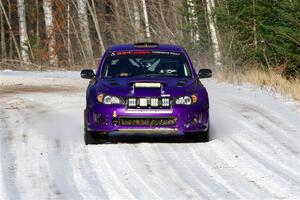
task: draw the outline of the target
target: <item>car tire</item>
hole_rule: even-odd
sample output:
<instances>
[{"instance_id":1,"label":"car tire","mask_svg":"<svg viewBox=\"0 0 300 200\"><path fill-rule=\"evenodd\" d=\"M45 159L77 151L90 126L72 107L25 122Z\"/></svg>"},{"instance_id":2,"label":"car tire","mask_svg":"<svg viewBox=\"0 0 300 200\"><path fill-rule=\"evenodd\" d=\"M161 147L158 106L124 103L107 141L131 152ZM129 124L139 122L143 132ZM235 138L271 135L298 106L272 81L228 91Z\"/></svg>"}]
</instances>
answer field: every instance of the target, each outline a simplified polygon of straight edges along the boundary
<instances>
[{"instance_id":1,"label":"car tire","mask_svg":"<svg viewBox=\"0 0 300 200\"><path fill-rule=\"evenodd\" d=\"M186 140L191 140L195 142L208 142L209 140L209 127L207 131L195 132L188 132L184 134L186 135L184 135Z\"/></svg>"},{"instance_id":2,"label":"car tire","mask_svg":"<svg viewBox=\"0 0 300 200\"><path fill-rule=\"evenodd\" d=\"M98 132L97 135L97 141L101 144L108 143L109 141L109 134L106 132Z\"/></svg>"},{"instance_id":3,"label":"car tire","mask_svg":"<svg viewBox=\"0 0 300 200\"><path fill-rule=\"evenodd\" d=\"M86 145L97 144L99 143L96 138L95 135L95 133L94 132L86 131L85 130L84 137L84 141Z\"/></svg>"},{"instance_id":4,"label":"car tire","mask_svg":"<svg viewBox=\"0 0 300 200\"><path fill-rule=\"evenodd\" d=\"M86 145L99 144L101 144L109 142L109 137L108 133L104 132L99 132L89 131L85 130L84 137L84 141Z\"/></svg>"},{"instance_id":5,"label":"car tire","mask_svg":"<svg viewBox=\"0 0 300 200\"><path fill-rule=\"evenodd\" d=\"M89 131L87 129L86 120L84 120L84 141L86 145L100 144L107 143L109 140L109 136L107 132L103 132Z\"/></svg>"}]
</instances>

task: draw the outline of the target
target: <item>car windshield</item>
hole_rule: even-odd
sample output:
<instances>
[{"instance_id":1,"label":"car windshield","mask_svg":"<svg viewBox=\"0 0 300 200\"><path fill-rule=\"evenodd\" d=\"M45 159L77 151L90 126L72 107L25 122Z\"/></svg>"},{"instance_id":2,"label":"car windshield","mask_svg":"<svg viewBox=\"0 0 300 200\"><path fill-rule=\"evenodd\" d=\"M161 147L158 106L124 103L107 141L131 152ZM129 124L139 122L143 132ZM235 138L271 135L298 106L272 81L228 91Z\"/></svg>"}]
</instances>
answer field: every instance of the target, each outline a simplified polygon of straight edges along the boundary
<instances>
[{"instance_id":1,"label":"car windshield","mask_svg":"<svg viewBox=\"0 0 300 200\"><path fill-rule=\"evenodd\" d=\"M122 52L112 52L108 53L107 57L103 66L104 66L101 75L102 78L131 77L187 77L191 77L191 71L185 55L181 53L170 52L148 51L126 51Z\"/></svg>"}]
</instances>

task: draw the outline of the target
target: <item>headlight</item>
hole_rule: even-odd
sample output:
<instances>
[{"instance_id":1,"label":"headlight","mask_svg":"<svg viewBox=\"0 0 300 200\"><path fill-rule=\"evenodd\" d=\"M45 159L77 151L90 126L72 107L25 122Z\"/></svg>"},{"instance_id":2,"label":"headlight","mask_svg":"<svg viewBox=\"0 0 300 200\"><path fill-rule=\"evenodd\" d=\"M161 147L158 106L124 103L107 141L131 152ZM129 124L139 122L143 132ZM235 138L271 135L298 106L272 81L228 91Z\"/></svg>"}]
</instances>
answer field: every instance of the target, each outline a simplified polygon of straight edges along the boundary
<instances>
[{"instance_id":1,"label":"headlight","mask_svg":"<svg viewBox=\"0 0 300 200\"><path fill-rule=\"evenodd\" d=\"M107 95L101 94L100 93L97 97L98 101L101 103L110 105L111 104L122 104L122 100L119 97Z\"/></svg>"},{"instance_id":2,"label":"headlight","mask_svg":"<svg viewBox=\"0 0 300 200\"><path fill-rule=\"evenodd\" d=\"M189 96L180 97L176 99L175 103L178 105L189 105L193 104L197 102L198 98L196 95L192 95L191 97Z\"/></svg>"}]
</instances>

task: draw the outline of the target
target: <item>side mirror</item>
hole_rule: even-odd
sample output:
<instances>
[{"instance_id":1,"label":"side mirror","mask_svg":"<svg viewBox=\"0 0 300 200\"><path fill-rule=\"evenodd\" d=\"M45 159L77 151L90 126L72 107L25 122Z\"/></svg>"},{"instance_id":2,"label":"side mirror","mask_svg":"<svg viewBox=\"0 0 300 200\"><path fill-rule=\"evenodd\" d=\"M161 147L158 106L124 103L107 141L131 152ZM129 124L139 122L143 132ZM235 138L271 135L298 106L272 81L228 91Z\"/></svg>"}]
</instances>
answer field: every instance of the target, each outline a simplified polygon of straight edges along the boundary
<instances>
[{"instance_id":1,"label":"side mirror","mask_svg":"<svg viewBox=\"0 0 300 200\"><path fill-rule=\"evenodd\" d=\"M208 69L200 69L198 73L198 78L208 78L212 77L212 70Z\"/></svg>"},{"instance_id":2,"label":"side mirror","mask_svg":"<svg viewBox=\"0 0 300 200\"><path fill-rule=\"evenodd\" d=\"M91 69L85 69L81 71L81 78L86 79L91 79L95 77L95 74L93 70Z\"/></svg>"}]
</instances>

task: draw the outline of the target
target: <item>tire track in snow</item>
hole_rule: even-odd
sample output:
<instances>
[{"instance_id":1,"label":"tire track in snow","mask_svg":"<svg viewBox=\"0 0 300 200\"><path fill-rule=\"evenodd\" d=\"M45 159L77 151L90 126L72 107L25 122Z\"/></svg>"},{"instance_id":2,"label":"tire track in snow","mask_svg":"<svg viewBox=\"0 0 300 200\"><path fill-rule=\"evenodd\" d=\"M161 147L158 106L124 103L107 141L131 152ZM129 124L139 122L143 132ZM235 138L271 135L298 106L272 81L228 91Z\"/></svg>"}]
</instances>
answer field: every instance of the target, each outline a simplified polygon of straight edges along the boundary
<instances>
[{"instance_id":1,"label":"tire track in snow","mask_svg":"<svg viewBox=\"0 0 300 200\"><path fill-rule=\"evenodd\" d=\"M276 165L276 159L270 156L266 158L266 156L262 158L262 152L255 154L253 152L246 149L248 147L254 149L253 143L252 146L245 146L245 144L238 144L237 140L235 140L240 147L242 149L252 156L255 160L265 166L265 168L277 175L281 176L281 178L287 179L294 184L298 185L299 181L298 173L294 169L299 168L298 164L299 162L299 157L297 158L299 146L297 141L299 140L299 136L286 135L286 134L297 130L296 126L290 122L281 117L279 113L275 113L275 111L267 110L259 105L255 104L247 99L247 100L238 97L232 99L230 103L227 101L227 106L240 112L242 116L250 120L250 124L246 124L245 120L239 120L243 126L245 126L247 130L251 130L254 135L248 134L248 137L253 137L255 134L260 141L266 141L267 145L272 145L277 148L279 147L285 151L284 157L287 158L288 155L290 155L289 159L292 165L297 165L289 169L289 166L283 166L281 162ZM272 159L273 163L267 162L264 160ZM239 137L244 139L242 141L249 141L244 137ZM239 101L235 101L235 99L239 99ZM233 139L237 137L237 136L231 138Z\"/></svg>"},{"instance_id":2,"label":"tire track in snow","mask_svg":"<svg viewBox=\"0 0 300 200\"><path fill-rule=\"evenodd\" d=\"M262 132L264 132L269 136L272 141L273 142L268 141L272 144L278 144L277 147L279 146L279 147L283 146L283 142L286 142L287 138L282 136L282 135L277 134L277 141L275 138L274 134L271 134L268 128L261 129L261 126L272 125L274 125L274 121L273 123L271 122L275 120L267 120L268 123L265 124L260 126L256 124L258 124L262 121L266 121L265 119L268 112L268 111L264 112L263 116L262 114L261 116L261 112L257 112L254 114L245 111L241 112L241 114L243 118L245 113L247 115L246 117L247 119L251 119L250 124L245 122L245 120L243 120L237 119L237 123L238 122L243 126L244 126L246 131L249 130L254 134L249 134L249 131L248 133L246 138L241 136L238 138L243 138L243 140L249 140L247 137L253 137L253 135L258 135L259 140L264 141L266 137ZM274 171L274 167L271 165L265 166L265 170L271 171L275 174L282 174L281 179L282 178L288 179L289 176L285 177L283 176L288 174L286 173L283 174L279 172L281 171L279 170ZM257 162L261 162L265 163L265 162L252 154L251 153L252 158ZM277 125L277 129L275 130L276 129L272 130L277 132L282 131L280 126ZM232 106L234 108L239 108L235 105L239 103L233 101ZM281 140L281 142L278 142L278 136L280 136ZM242 148L246 148L246 146L240 145L238 145ZM253 107L249 110L256 111ZM237 136L233 136L232 139L239 137ZM230 108L230 104L226 104L229 106ZM294 144L292 148L296 146ZM292 147L287 148L290 150L291 148ZM274 162L273 165L275 164L277 162ZM260 139L264 138L264 140ZM252 143L252 147L254 147L253 145ZM297 158L296 161L298 162ZM246 152L249 153L251 152ZM297 183L299 182L298 180ZM282 186L277 186L280 187Z\"/></svg>"},{"instance_id":3,"label":"tire track in snow","mask_svg":"<svg viewBox=\"0 0 300 200\"><path fill-rule=\"evenodd\" d=\"M124 145L129 148L130 152L130 153L124 153L126 154L126 158L132 167L133 165L135 170L136 168L136 174L144 180L147 180L148 187L149 187L157 194L159 194L160 199L173 199L177 197L171 192L167 190L170 188L165 188L163 182L163 177L158 177L157 175L159 174L154 175L153 173L152 166L153 159L152 161L145 158L149 156L149 152L143 152L146 154L141 153L141 148L147 144L133 144L133 149L131 149L128 145ZM132 153L131 154L132 150L134 150L134 153Z\"/></svg>"},{"instance_id":4,"label":"tire track in snow","mask_svg":"<svg viewBox=\"0 0 300 200\"><path fill-rule=\"evenodd\" d=\"M255 123L248 123L242 120L236 120L241 126L245 127L246 132L242 133L242 134L245 138L246 135L247 140L253 141L254 142L258 144L256 145L260 147L263 145L269 152L270 153L278 152L284 155L283 158L288 161L291 162L296 165L300 168L300 158L294 153L290 149L290 148L285 145L284 144L284 138L281 138L280 141L274 137L272 133L269 132L267 128L262 130L260 126ZM235 136L230 138L239 137L241 137L238 135ZM260 143L262 145L257 145Z\"/></svg>"},{"instance_id":5,"label":"tire track in snow","mask_svg":"<svg viewBox=\"0 0 300 200\"><path fill-rule=\"evenodd\" d=\"M289 186L287 180L283 179L273 172L266 168L262 165L254 158L229 139L228 138L226 144L219 144L218 147L221 150L216 153L221 157L227 158L226 161L228 165L239 171L241 175L242 175L261 188L263 188L271 193L273 198L288 198L289 192Z\"/></svg>"},{"instance_id":6,"label":"tire track in snow","mask_svg":"<svg viewBox=\"0 0 300 200\"><path fill-rule=\"evenodd\" d=\"M37 102L25 97L24 97L27 103L30 108L29 113L35 113L31 117L27 117L28 122L26 123L25 128L32 129L33 132L29 140L33 144L29 145L38 149L35 150L41 152L43 159L43 164L45 169L38 171L42 172L39 176L43 175L43 182L48 183L48 187L38 188L42 194L48 189L52 193L49 198L54 198L54 197L59 199L63 198L70 199L76 199L80 198L79 191L73 185L74 180L70 178L74 176L72 176L72 167L68 159L72 156L69 152L67 145L61 143L61 142L58 138L54 136L50 136L51 134L55 134L55 129L52 130L53 127L44 127L44 125L50 123L46 120L50 120L46 116L50 115L50 113L56 113L58 118L61 114L55 110L51 105L51 101L46 104L41 104L42 100ZM49 95L39 95L43 98ZM51 117L50 118L51 123L55 123ZM36 179L38 177L32 177Z\"/></svg>"},{"instance_id":7,"label":"tire track in snow","mask_svg":"<svg viewBox=\"0 0 300 200\"><path fill-rule=\"evenodd\" d=\"M251 147L251 144L249 147L249 143L245 142L243 138L238 138L240 139L232 139L233 142L246 153L250 156L267 169L283 179L284 179L289 183L294 186L297 186L299 190L300 188L300 177L299 172L292 170L287 166L283 163L276 160L272 160L261 151L257 152L258 147L254 148Z\"/></svg>"},{"instance_id":8,"label":"tire track in snow","mask_svg":"<svg viewBox=\"0 0 300 200\"><path fill-rule=\"evenodd\" d=\"M146 190L146 192L144 191L143 193L148 193L148 196L144 196L147 198L154 199L161 199L161 198L148 184L135 170L130 163L127 158L124 154L122 150L121 152L119 148L118 151L118 153L121 158L124 162L123 163L123 167L127 168L128 172L130 171L131 175L135 177L136 178L136 182L139 182Z\"/></svg>"},{"instance_id":9,"label":"tire track in snow","mask_svg":"<svg viewBox=\"0 0 300 200\"><path fill-rule=\"evenodd\" d=\"M299 152L300 150L299 145L298 145L300 141L300 137L295 137L295 135L291 136L286 133L291 132L291 130L296 131L298 130L292 124L284 124L280 117L276 118L276 114L265 109L253 105L249 105L247 106L243 105L240 108L239 112L241 112L244 117L248 118L249 121L253 123L251 128L259 127L260 128L256 131L263 132L267 132L270 136L274 137L283 145L291 151L298 149ZM287 128L292 126L290 130L286 130ZM236 104L237 109L239 108ZM300 125L300 121L299 119L299 123ZM298 129L299 132L300 130L300 129Z\"/></svg>"},{"instance_id":10,"label":"tire track in snow","mask_svg":"<svg viewBox=\"0 0 300 200\"><path fill-rule=\"evenodd\" d=\"M89 158L93 164L96 169L96 173L98 174L98 177L103 177L105 184L106 182L105 186L107 189L109 198L111 195L112 199L136 199L136 197L130 189L125 181L122 180L122 174L118 174L115 172L110 164L109 160L107 158L106 151L110 151L113 155L117 155L115 151L111 147L104 150L95 145L88 148L90 150L88 154Z\"/></svg>"},{"instance_id":11,"label":"tire track in snow","mask_svg":"<svg viewBox=\"0 0 300 200\"><path fill-rule=\"evenodd\" d=\"M180 165L183 166L179 168L182 170L183 168L187 175L190 175L191 179L193 177L195 182L197 183L197 187L200 187L201 189L208 196L204 198L207 199L214 199L216 195L216 192L211 188L215 188L212 186L216 186L215 183L210 183L210 181L205 178L206 174L204 174L199 170L195 170L198 169L198 166L195 166L195 162L192 160L188 160L190 156L191 155L179 155L179 153L182 153L182 148L183 150L183 154L186 150L184 149L187 149L186 145L181 145L177 147L173 145L170 145L170 148L174 150L173 151L175 156L173 158L177 160L181 160ZM199 148L203 145L198 145Z\"/></svg>"},{"instance_id":12,"label":"tire track in snow","mask_svg":"<svg viewBox=\"0 0 300 200\"><path fill-rule=\"evenodd\" d=\"M262 131L266 134L265 135L264 137L258 137L256 133L252 132L250 133L254 133L246 139L247 138L240 136L242 135L237 135L231 140L235 141L237 140L246 145L248 146L246 147L251 149L251 152L256 153L256 155L261 155L261 157L264 157L264 160L268 160L273 163L276 165L274 166L279 166L283 164L283 163L287 163L290 165L285 165L284 168L292 174L296 175L294 176L299 176L299 181L300 179L300 172L294 169L300 169L300 157L298 157L283 145L275 139L272 136L268 131ZM251 145L256 144L253 146ZM243 147L242 144L241 147ZM289 164L292 163L292 165Z\"/></svg>"},{"instance_id":13,"label":"tire track in snow","mask_svg":"<svg viewBox=\"0 0 300 200\"><path fill-rule=\"evenodd\" d=\"M156 144L150 143L152 144L147 144L147 150L145 149L146 143L145 145L141 145L142 151L141 149L142 154L144 154L145 159L149 160L149 168L157 179L159 179L164 187L172 188L169 192L173 194L175 199L199 199L200 197L190 185L183 182L183 180L179 177L178 176L176 171L172 167L171 168L169 163L161 153L157 151L157 146L164 145L168 145L166 144Z\"/></svg>"},{"instance_id":14,"label":"tire track in snow","mask_svg":"<svg viewBox=\"0 0 300 200\"><path fill-rule=\"evenodd\" d=\"M243 123L246 121L255 121L256 123L253 127L247 126L253 129L257 124L261 129L265 129L267 130L272 128L273 132L277 135L271 134L270 135L277 138L277 141L281 141L279 138L285 137L281 144L292 152L300 153L300 147L298 144L300 141L300 137L295 137L295 134L289 134L292 133L300 132L300 117L298 116L299 121L295 123L295 119L293 122L289 119L282 117L282 114L272 108L268 108L269 106L268 104L264 104L261 102L257 101L241 96L235 96L229 93L227 93L218 90L219 93L215 95L220 97L213 100L216 101L215 106L220 107L221 111L225 107L229 108L232 112L229 113L235 113L244 118ZM237 117L236 120L242 121ZM213 90L212 93L216 93ZM222 107L218 106L222 104ZM291 115L295 115L293 112ZM256 129L260 132L261 130Z\"/></svg>"},{"instance_id":15,"label":"tire track in snow","mask_svg":"<svg viewBox=\"0 0 300 200\"><path fill-rule=\"evenodd\" d=\"M59 198L60 194L59 190L57 189L55 185L49 177L48 171L47 164L40 155L39 150L44 146L37 140L31 140L32 137L34 137L29 125L31 124L30 119L31 114L39 111L27 101L23 99L21 104L11 111L8 119L14 120L6 123L15 125L10 128L11 132L12 139L8 149L13 147L14 167L17 173L16 180L16 184L20 191L15 194L20 194L19 198L31 199L36 198L42 199L49 198ZM19 124L23 124L26 126L14 126ZM31 160L36 160L36 162L31 162Z\"/></svg>"},{"instance_id":16,"label":"tire track in snow","mask_svg":"<svg viewBox=\"0 0 300 200\"><path fill-rule=\"evenodd\" d=\"M64 194L60 190L57 185L50 172L50 168L47 155L51 141L45 140L44 139L40 132L36 132L32 127L36 120L31 114L34 113L39 115L43 115L46 113L45 110L49 109L48 107L30 100L25 99L26 104L26 108L22 114L25 121L23 129L23 148L25 149L19 151L18 156L19 154L20 160L19 165L26 170L24 174L28 174L23 184L28 186L30 184L25 182L30 181L31 189L26 189L26 191L31 191L24 194L25 199L32 199L36 198L43 199L64 199ZM33 159L37 161L28 166L28 161Z\"/></svg>"},{"instance_id":17,"label":"tire track in snow","mask_svg":"<svg viewBox=\"0 0 300 200\"><path fill-rule=\"evenodd\" d=\"M96 175L95 169L97 169L97 166L93 166L92 164L88 158L88 154L86 149L85 149L83 144L82 144L77 146L77 147L70 151L70 163L72 163L73 164L71 170L73 170L75 184L83 199L108 199L108 197L104 187L105 184L101 181L101 177L94 176ZM97 186L97 188L94 187Z\"/></svg>"},{"instance_id":18,"label":"tire track in snow","mask_svg":"<svg viewBox=\"0 0 300 200\"><path fill-rule=\"evenodd\" d=\"M225 154L225 157L221 157L216 153L222 150L217 147L220 145L215 145L215 143L223 142L223 140L215 140L217 141L210 142L208 146L200 152L205 156L202 157L205 162L207 162L214 172L227 181L232 187L236 192L240 193L243 197L242 199L256 199L258 195L262 199L271 199L272 195L266 189L259 187L255 183L244 177L244 173L246 173L246 171L243 173L238 169L239 165L231 165L227 163L227 159L233 159L233 158ZM238 159L235 157L234 159Z\"/></svg>"},{"instance_id":19,"label":"tire track in snow","mask_svg":"<svg viewBox=\"0 0 300 200\"><path fill-rule=\"evenodd\" d=\"M150 144L143 144L139 145L138 152L139 153L143 155L144 163L145 163L144 167L146 168L145 170L149 171L152 175L152 179L156 179L157 183L161 185L166 190L165 194L161 194L163 199L190 199L192 198L191 194L187 193L186 192L186 185L181 184L180 180L177 177L177 175L175 175L171 172L170 167L168 164L161 155L156 153L153 149L153 146L158 145L166 145L164 144L156 144L152 143ZM136 160L137 163L140 160Z\"/></svg>"},{"instance_id":20,"label":"tire track in snow","mask_svg":"<svg viewBox=\"0 0 300 200\"><path fill-rule=\"evenodd\" d=\"M155 146L157 151L160 152L160 153L169 164L167 165L170 167L168 168L173 170L174 176L176 176L181 179L181 183L187 185L189 185L189 190L192 190L193 194L197 194L198 197L195 198L200 199L206 199L210 197L204 192L206 191L201 191L198 187L199 181L198 183L195 179L190 173L183 170L181 164L179 163L183 161L179 160L180 161L174 161L172 158L172 154L176 153L175 152L168 150L166 152L166 149L169 149L169 145L165 145L163 146L159 146L161 148L157 148L158 146Z\"/></svg>"},{"instance_id":21,"label":"tire track in snow","mask_svg":"<svg viewBox=\"0 0 300 200\"><path fill-rule=\"evenodd\" d=\"M8 198L11 199L20 199L20 192L17 184L16 163L15 164L16 156L14 150L13 150L15 146L13 145L14 137L15 139L14 133L11 129L9 121L8 122L9 117L8 113L3 111L1 111L1 130L2 128L1 135L1 142L0 140L1 148L1 165L2 171L1 169L2 175L0 176L4 179L2 180L5 191L3 191L3 195Z\"/></svg>"},{"instance_id":22,"label":"tire track in snow","mask_svg":"<svg viewBox=\"0 0 300 200\"><path fill-rule=\"evenodd\" d=\"M280 153L284 152L284 158L289 160L287 161L291 162L292 161L294 165L298 165L297 166L296 168L300 168L300 162L299 157L296 156L299 154L295 154L295 149L299 148L296 144L291 147L287 147L287 145L285 145L286 141L286 136L281 134L276 134L277 137L280 137L280 139L275 137L273 133L277 133L281 131L280 129L273 130L268 127L268 123L264 124L261 124L261 121L265 121L259 116L249 116L246 118L250 117L251 121L250 122L246 122L243 120L237 119L236 121L247 130L250 131L247 135L248 140L254 140L259 143L263 143L264 146L269 147L265 149L267 150L268 149L270 153L278 152L280 148ZM234 137L239 137L239 135L238 135Z\"/></svg>"},{"instance_id":23,"label":"tire track in snow","mask_svg":"<svg viewBox=\"0 0 300 200\"><path fill-rule=\"evenodd\" d=\"M204 173L207 177L205 178L211 178L210 182L216 182L214 183L210 183L216 185L212 188L220 188L218 194L223 193L223 198L226 194L228 199L239 199L244 198L244 196L238 192L230 185L228 181L221 176L216 170L213 170L211 165L202 158L208 155L203 153L203 148L199 149L200 148L194 149L198 145L188 146L188 150L192 156L192 158L197 162L197 166L196 164L198 170L201 171L206 172ZM230 195L229 195L225 193L230 193ZM211 152L207 153L210 154L210 153ZM198 154L197 152L198 149ZM214 178L216 179L211 179Z\"/></svg>"},{"instance_id":24,"label":"tire track in snow","mask_svg":"<svg viewBox=\"0 0 300 200\"><path fill-rule=\"evenodd\" d=\"M86 159L88 156L84 144L67 137L72 137L77 135L75 134L82 134L83 129L75 130L77 132L67 133L64 132L66 131L70 132L70 130L65 128L61 130L53 129L53 131L54 136L48 136L52 131L48 132L45 136L45 140L50 139L52 150L49 156L49 164L52 168L52 172L60 187L64 192L67 199L95 199L100 197L105 199L107 198L106 193L103 188L104 183L94 175L96 174L90 162ZM63 104L58 105L57 107L56 102L51 102L48 109L49 115L56 118L54 119L47 119L55 122L51 125L59 127L67 125L68 126L73 126L75 122L74 123L71 116L63 114L72 108L74 98L66 98ZM71 123L63 124L59 119L62 119L67 122L73 122ZM63 133L54 133L54 131L59 131ZM67 134L63 138L60 134ZM62 180L61 177L68 177ZM96 184L97 189L94 188ZM72 127L71 131L74 131Z\"/></svg>"}]
</instances>

